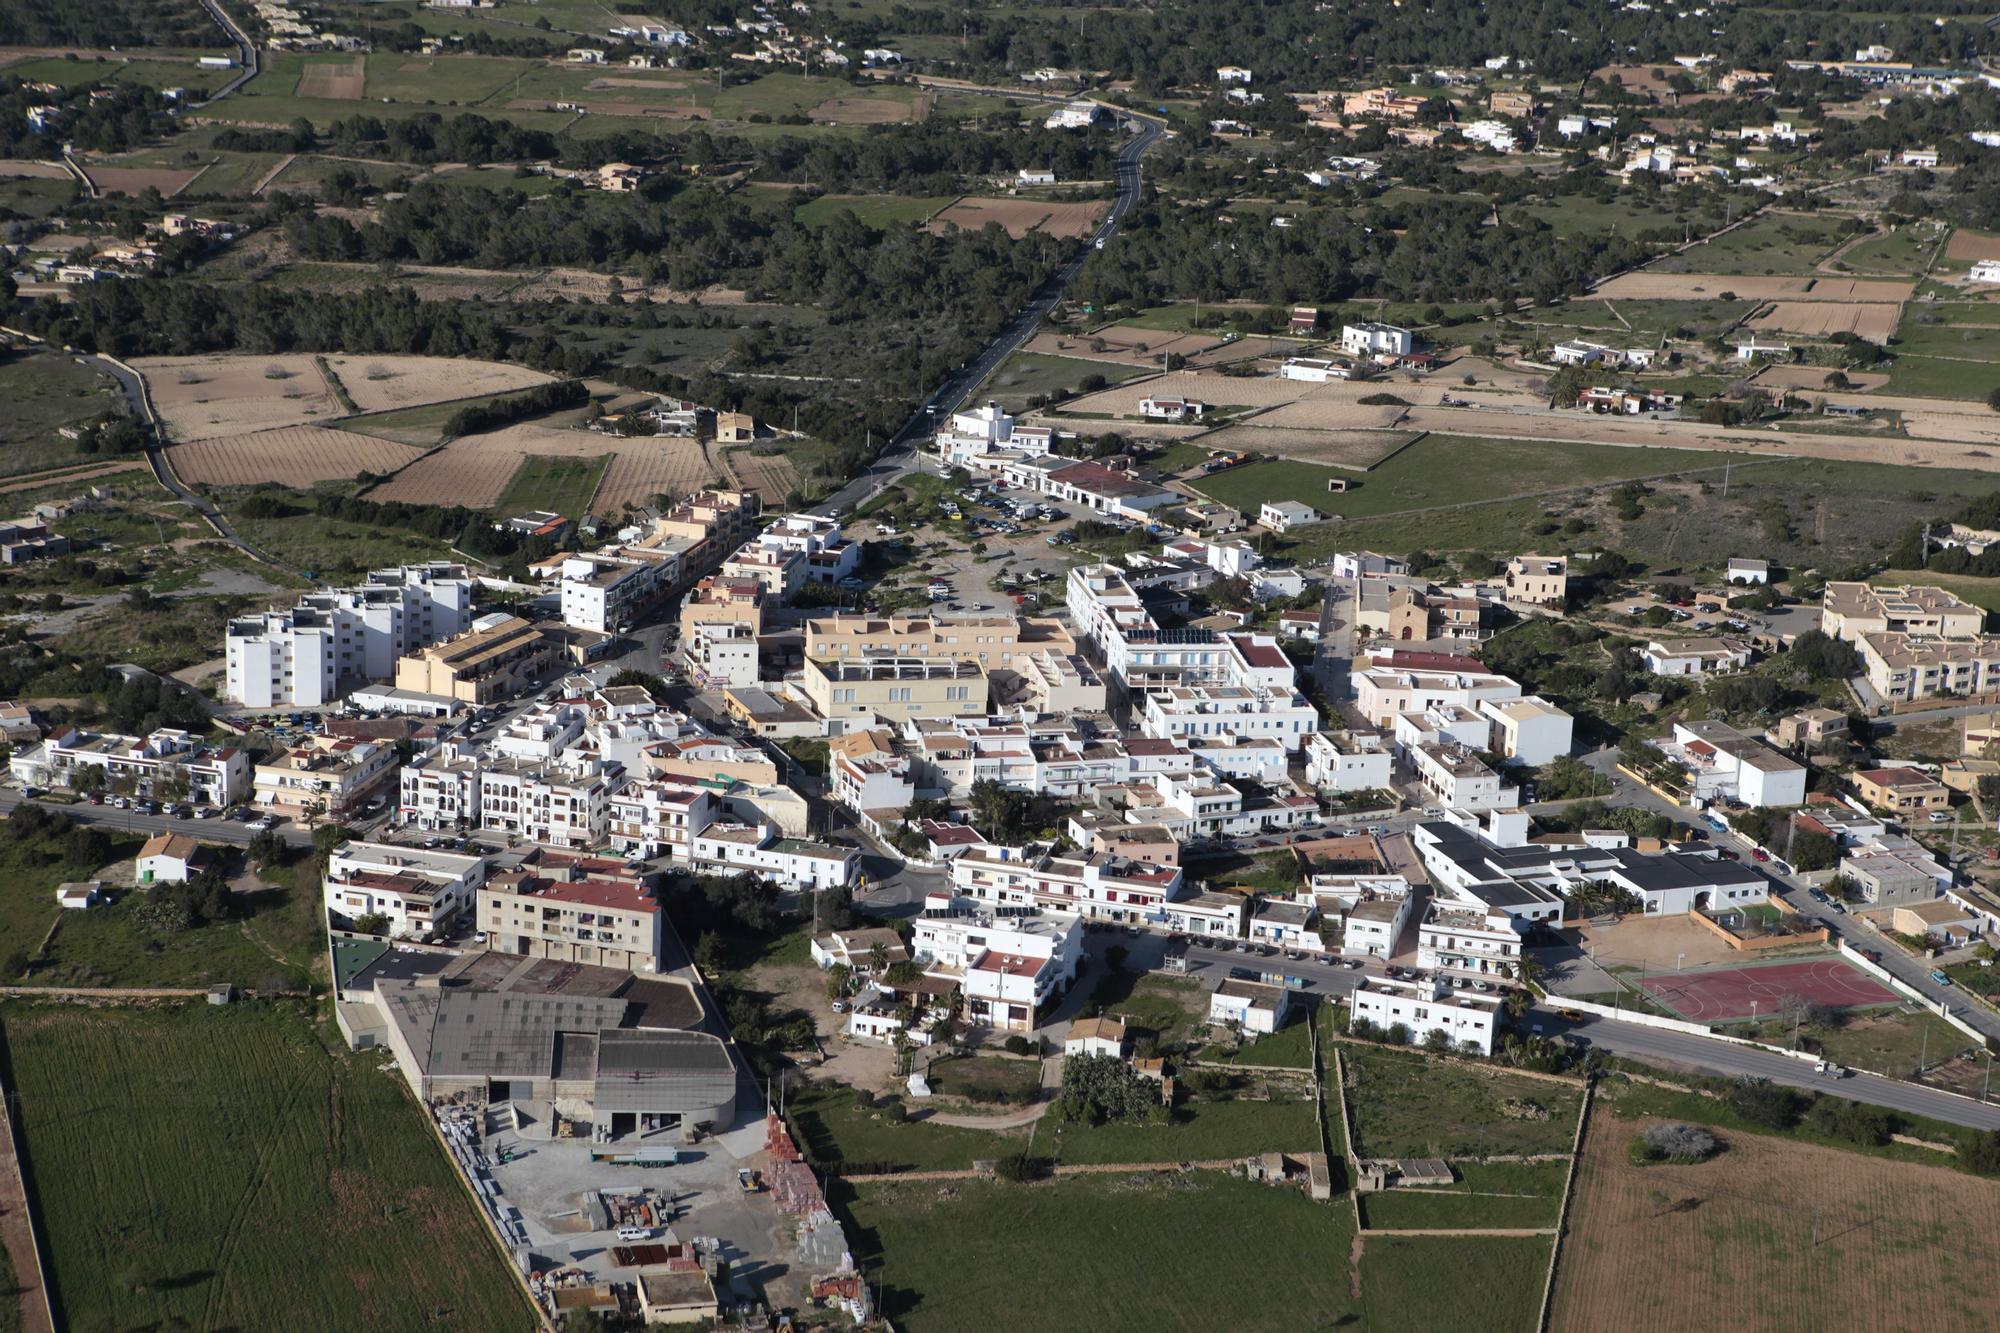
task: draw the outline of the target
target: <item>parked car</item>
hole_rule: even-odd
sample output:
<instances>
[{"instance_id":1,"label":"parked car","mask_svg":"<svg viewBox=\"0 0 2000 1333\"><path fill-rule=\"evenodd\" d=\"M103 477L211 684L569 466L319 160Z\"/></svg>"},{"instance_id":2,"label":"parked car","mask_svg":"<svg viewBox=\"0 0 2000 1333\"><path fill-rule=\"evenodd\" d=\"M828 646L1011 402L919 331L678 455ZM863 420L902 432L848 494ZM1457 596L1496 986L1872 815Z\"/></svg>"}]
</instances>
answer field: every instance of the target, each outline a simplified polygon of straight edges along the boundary
<instances>
[{"instance_id":1,"label":"parked car","mask_svg":"<svg viewBox=\"0 0 2000 1333\"><path fill-rule=\"evenodd\" d=\"M1928 813L1927 818L1929 822L1936 824L1949 823L1954 818L1950 812L1943 810L1933 810Z\"/></svg>"},{"instance_id":2,"label":"parked car","mask_svg":"<svg viewBox=\"0 0 2000 1333\"><path fill-rule=\"evenodd\" d=\"M1769 862L1771 858L1768 853L1760 847L1752 849L1751 856L1758 862Z\"/></svg>"}]
</instances>

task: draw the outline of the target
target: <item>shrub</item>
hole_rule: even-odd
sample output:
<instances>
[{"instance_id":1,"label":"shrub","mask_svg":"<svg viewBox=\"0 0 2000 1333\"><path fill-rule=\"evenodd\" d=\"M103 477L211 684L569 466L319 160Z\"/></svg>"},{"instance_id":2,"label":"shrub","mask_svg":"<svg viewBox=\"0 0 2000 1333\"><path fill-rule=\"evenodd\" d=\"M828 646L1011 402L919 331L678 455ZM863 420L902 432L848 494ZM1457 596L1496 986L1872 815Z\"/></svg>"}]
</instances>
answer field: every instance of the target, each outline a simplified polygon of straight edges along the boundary
<instances>
[{"instance_id":1,"label":"shrub","mask_svg":"<svg viewBox=\"0 0 2000 1333\"><path fill-rule=\"evenodd\" d=\"M1792 1088L1746 1077L1735 1084L1728 1097L1729 1105L1734 1112L1750 1123L1777 1130L1789 1129L1796 1125L1810 1104L1808 1096Z\"/></svg>"},{"instance_id":2,"label":"shrub","mask_svg":"<svg viewBox=\"0 0 2000 1333\"><path fill-rule=\"evenodd\" d=\"M1409 406L1408 401L1397 395L1385 392L1379 392L1361 396L1356 400L1359 405L1380 406Z\"/></svg>"},{"instance_id":3,"label":"shrub","mask_svg":"<svg viewBox=\"0 0 2000 1333\"><path fill-rule=\"evenodd\" d=\"M1030 1042L1023 1036L1019 1034L1012 1034L1007 1037L1003 1044L1005 1050L1010 1054L1018 1056L1025 1056L1030 1054L1033 1048Z\"/></svg>"},{"instance_id":4,"label":"shrub","mask_svg":"<svg viewBox=\"0 0 2000 1333\"><path fill-rule=\"evenodd\" d=\"M1648 1162L1694 1163L1706 1160L1720 1150L1721 1144L1715 1135L1702 1127L1680 1122L1671 1122L1649 1126L1641 1132L1634 1146L1634 1160Z\"/></svg>"},{"instance_id":5,"label":"shrub","mask_svg":"<svg viewBox=\"0 0 2000 1333\"><path fill-rule=\"evenodd\" d=\"M1822 1098L1811 1107L1806 1116L1806 1124L1816 1132L1862 1146L1880 1146L1888 1142L1893 1131L1893 1122L1889 1113L1883 1109L1837 1098Z\"/></svg>"},{"instance_id":6,"label":"shrub","mask_svg":"<svg viewBox=\"0 0 2000 1333\"><path fill-rule=\"evenodd\" d=\"M1014 1183L1021 1183L1040 1179L1048 1173L1050 1163L1045 1159L1034 1157L1025 1152L1016 1152L997 1159L995 1166L995 1174L999 1179Z\"/></svg>"}]
</instances>

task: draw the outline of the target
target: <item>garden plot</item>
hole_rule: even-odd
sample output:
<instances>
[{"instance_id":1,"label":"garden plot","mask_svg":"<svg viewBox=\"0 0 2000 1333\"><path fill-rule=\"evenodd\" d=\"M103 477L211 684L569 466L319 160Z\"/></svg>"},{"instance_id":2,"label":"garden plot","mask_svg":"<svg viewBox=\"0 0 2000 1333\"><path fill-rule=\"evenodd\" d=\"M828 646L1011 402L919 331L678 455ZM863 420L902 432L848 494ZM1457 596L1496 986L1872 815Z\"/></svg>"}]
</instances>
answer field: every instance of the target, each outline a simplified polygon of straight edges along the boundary
<instances>
[{"instance_id":1,"label":"garden plot","mask_svg":"<svg viewBox=\"0 0 2000 1333\"><path fill-rule=\"evenodd\" d=\"M141 357L130 362L144 377L155 408L172 439L200 439L237 434L343 415L342 407L311 356L298 354L259 356L226 354L177 357Z\"/></svg>"},{"instance_id":2,"label":"garden plot","mask_svg":"<svg viewBox=\"0 0 2000 1333\"><path fill-rule=\"evenodd\" d=\"M935 217L927 226L931 232L942 234L950 227L975 231L990 223L999 223L1010 236L1018 239L1036 230L1060 238L1078 239L1090 234L1109 207L1108 201L1053 202L1029 199L1006 199L970 197L960 199Z\"/></svg>"},{"instance_id":3,"label":"garden plot","mask_svg":"<svg viewBox=\"0 0 2000 1333\"><path fill-rule=\"evenodd\" d=\"M288 426L250 433L197 440L173 446L167 455L170 466L184 482L205 485L233 486L272 483L305 489L319 482L351 478L361 473L388 474L422 456L422 449L379 437L314 426Z\"/></svg>"},{"instance_id":4,"label":"garden plot","mask_svg":"<svg viewBox=\"0 0 2000 1333\"><path fill-rule=\"evenodd\" d=\"M368 356L330 356L325 359L359 412L372 412L500 393L548 382L552 376L524 367L500 362L410 355L372 355Z\"/></svg>"},{"instance_id":5,"label":"garden plot","mask_svg":"<svg viewBox=\"0 0 2000 1333\"><path fill-rule=\"evenodd\" d=\"M1781 301L1749 320L1749 327L1755 330L1776 330L1823 338L1836 333L1847 332L1876 343L1885 343L1894 332L1900 319L1901 306L1884 303L1858 303Z\"/></svg>"}]
</instances>

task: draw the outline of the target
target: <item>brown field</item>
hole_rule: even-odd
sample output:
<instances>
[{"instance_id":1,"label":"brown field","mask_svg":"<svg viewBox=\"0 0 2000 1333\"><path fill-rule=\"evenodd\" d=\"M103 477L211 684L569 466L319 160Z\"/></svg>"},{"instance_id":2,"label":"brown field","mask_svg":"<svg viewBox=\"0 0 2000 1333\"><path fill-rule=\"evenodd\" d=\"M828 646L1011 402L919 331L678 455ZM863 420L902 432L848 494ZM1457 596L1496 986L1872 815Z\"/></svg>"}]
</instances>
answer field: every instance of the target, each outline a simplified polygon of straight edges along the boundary
<instances>
[{"instance_id":1,"label":"brown field","mask_svg":"<svg viewBox=\"0 0 2000 1333\"><path fill-rule=\"evenodd\" d=\"M1621 300L1700 300L1717 298L1722 292L1733 292L1738 299L1766 301L1899 303L1908 299L1915 288L1912 282L1804 276L1748 276L1705 274L1674 274L1643 271L1620 275L1598 286L1589 295L1594 298Z\"/></svg>"},{"instance_id":2,"label":"brown field","mask_svg":"<svg viewBox=\"0 0 2000 1333\"><path fill-rule=\"evenodd\" d=\"M1080 238L1088 235L1110 206L1104 201L1054 202L1025 199L1001 199L968 197L959 200L934 217L928 225L930 231L941 233L949 226L975 231L990 222L999 223L1011 237L1019 238L1037 230L1056 237Z\"/></svg>"},{"instance_id":3,"label":"brown field","mask_svg":"<svg viewBox=\"0 0 2000 1333\"><path fill-rule=\"evenodd\" d=\"M1087 334L1039 333L1023 350L1031 352L1140 366L1157 365L1156 359L1169 352L1191 359L1225 345L1220 338L1202 334L1188 334L1118 325L1111 325Z\"/></svg>"},{"instance_id":4,"label":"brown field","mask_svg":"<svg viewBox=\"0 0 2000 1333\"><path fill-rule=\"evenodd\" d=\"M422 449L379 437L314 426L289 426L243 434L198 440L173 446L168 455L170 464L184 482L213 485L250 485L268 482L305 489L321 481L349 479L361 472L387 474L419 457Z\"/></svg>"},{"instance_id":5,"label":"brown field","mask_svg":"<svg viewBox=\"0 0 2000 1333\"><path fill-rule=\"evenodd\" d=\"M527 457L597 457L610 453L614 458L599 489L595 510L615 515L628 503L643 504L662 489L682 494L726 479L703 445L687 440L648 438L621 440L579 429L565 429L532 423L510 426L488 434L460 438L410 466L396 477L369 492L371 498L410 503L489 507L497 501Z\"/></svg>"},{"instance_id":6,"label":"brown field","mask_svg":"<svg viewBox=\"0 0 2000 1333\"><path fill-rule=\"evenodd\" d=\"M1961 228L1953 232L1946 246L1946 258L1969 262L1987 259L2000 259L2000 235L1972 231Z\"/></svg>"},{"instance_id":7,"label":"brown field","mask_svg":"<svg viewBox=\"0 0 2000 1333\"><path fill-rule=\"evenodd\" d=\"M661 88L677 89L689 87L689 79L676 75L664 75L657 77L646 78L638 77L607 77L592 79L584 85L584 91L601 91L609 89L624 88L654 89Z\"/></svg>"},{"instance_id":8,"label":"brown field","mask_svg":"<svg viewBox=\"0 0 2000 1333\"><path fill-rule=\"evenodd\" d=\"M67 179L70 174L58 163L45 161L14 159L0 159L0 178Z\"/></svg>"},{"instance_id":9,"label":"brown field","mask_svg":"<svg viewBox=\"0 0 2000 1333\"><path fill-rule=\"evenodd\" d=\"M1901 306L1887 304L1782 301L1749 321L1749 326L1756 330L1773 329L1813 336L1824 336L1844 330L1874 342L1883 343L1894 333L1901 314Z\"/></svg>"},{"instance_id":10,"label":"brown field","mask_svg":"<svg viewBox=\"0 0 2000 1333\"><path fill-rule=\"evenodd\" d=\"M901 123L917 119L911 104L894 100L851 97L834 97L816 106L809 114L814 122L844 125L868 125Z\"/></svg>"},{"instance_id":11,"label":"brown field","mask_svg":"<svg viewBox=\"0 0 2000 1333\"><path fill-rule=\"evenodd\" d=\"M1202 444L1221 450L1241 450L1346 468L1365 469L1373 466L1414 438L1410 432L1378 430L1311 430L1288 428L1268 428L1255 424L1228 426L1202 438Z\"/></svg>"},{"instance_id":12,"label":"brown field","mask_svg":"<svg viewBox=\"0 0 2000 1333\"><path fill-rule=\"evenodd\" d=\"M130 363L144 375L155 406L171 438L187 440L232 435L343 415L343 410L309 354L259 356L223 354L182 357L137 357Z\"/></svg>"},{"instance_id":13,"label":"brown field","mask_svg":"<svg viewBox=\"0 0 2000 1333\"><path fill-rule=\"evenodd\" d=\"M365 55L356 55L344 63L321 62L305 64L295 92L296 97L341 100L358 100L363 97L365 77Z\"/></svg>"},{"instance_id":14,"label":"brown field","mask_svg":"<svg viewBox=\"0 0 2000 1333\"><path fill-rule=\"evenodd\" d=\"M784 507L786 496L799 486L800 477L791 460L780 454L759 455L746 448L728 450L725 456L727 468L739 479L743 488L757 492L767 507Z\"/></svg>"},{"instance_id":15,"label":"brown field","mask_svg":"<svg viewBox=\"0 0 2000 1333\"><path fill-rule=\"evenodd\" d=\"M1628 92L1650 96L1665 92L1669 88L1665 77L1679 70L1671 61L1656 65L1609 65L1593 71L1590 77L1616 83Z\"/></svg>"},{"instance_id":16,"label":"brown field","mask_svg":"<svg viewBox=\"0 0 2000 1333\"><path fill-rule=\"evenodd\" d=\"M326 361L360 412L379 411L509 391L547 382L554 377L542 372L506 363L466 359L405 355L327 356Z\"/></svg>"},{"instance_id":17,"label":"brown field","mask_svg":"<svg viewBox=\"0 0 2000 1333\"><path fill-rule=\"evenodd\" d=\"M1978 1240L2000 1227L2000 1185L1940 1167L1907 1164L1744 1133L1729 1133L1724 1154L1702 1165L1634 1167L1626 1159L1627 1146L1644 1122L1600 1113L1587 1136L1559 1267L1550 1328L1565 1333L1643 1327L1651 1333L1700 1333L1725 1327L1750 1333L1836 1328L1862 1332L1987 1326L1985 1295L2000 1276L2000 1256Z\"/></svg>"},{"instance_id":18,"label":"brown field","mask_svg":"<svg viewBox=\"0 0 2000 1333\"><path fill-rule=\"evenodd\" d=\"M148 187L156 188L163 197L170 199L199 174L199 170L182 170L105 167L86 164L85 171L100 192L106 194L142 195Z\"/></svg>"}]
</instances>

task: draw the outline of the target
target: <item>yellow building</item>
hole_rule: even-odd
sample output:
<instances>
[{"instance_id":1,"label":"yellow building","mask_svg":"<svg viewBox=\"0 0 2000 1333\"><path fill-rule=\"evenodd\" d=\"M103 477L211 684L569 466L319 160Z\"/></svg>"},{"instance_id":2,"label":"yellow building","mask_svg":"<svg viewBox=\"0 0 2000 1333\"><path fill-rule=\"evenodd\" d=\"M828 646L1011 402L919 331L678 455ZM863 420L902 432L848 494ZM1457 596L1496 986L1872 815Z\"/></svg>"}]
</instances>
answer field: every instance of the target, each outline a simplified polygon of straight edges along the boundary
<instances>
[{"instance_id":1,"label":"yellow building","mask_svg":"<svg viewBox=\"0 0 2000 1333\"><path fill-rule=\"evenodd\" d=\"M470 704L481 705L518 694L560 669L565 657L563 641L520 617L510 617L429 646L401 658L396 665L396 688L455 699Z\"/></svg>"},{"instance_id":2,"label":"yellow building","mask_svg":"<svg viewBox=\"0 0 2000 1333\"><path fill-rule=\"evenodd\" d=\"M988 702L987 672L977 662L949 659L939 660L905 657L872 657L849 660L806 658L802 690L818 714L825 719L875 717L897 722L920 718L984 716Z\"/></svg>"}]
</instances>

